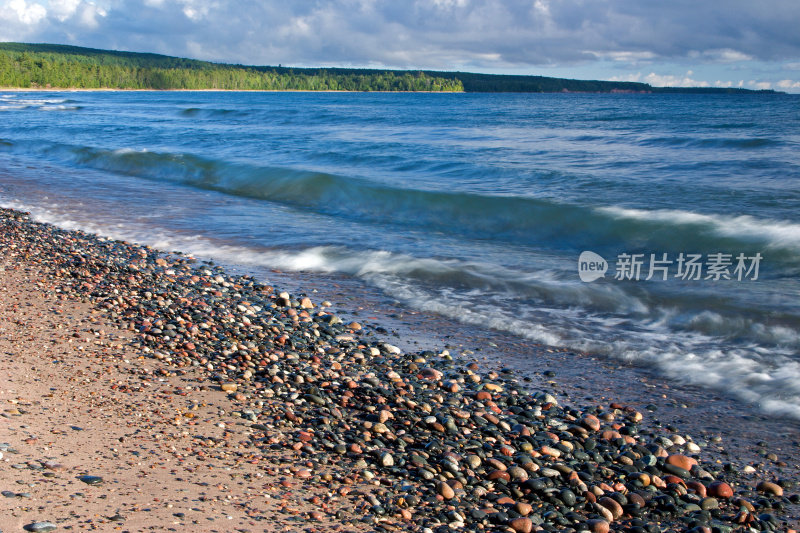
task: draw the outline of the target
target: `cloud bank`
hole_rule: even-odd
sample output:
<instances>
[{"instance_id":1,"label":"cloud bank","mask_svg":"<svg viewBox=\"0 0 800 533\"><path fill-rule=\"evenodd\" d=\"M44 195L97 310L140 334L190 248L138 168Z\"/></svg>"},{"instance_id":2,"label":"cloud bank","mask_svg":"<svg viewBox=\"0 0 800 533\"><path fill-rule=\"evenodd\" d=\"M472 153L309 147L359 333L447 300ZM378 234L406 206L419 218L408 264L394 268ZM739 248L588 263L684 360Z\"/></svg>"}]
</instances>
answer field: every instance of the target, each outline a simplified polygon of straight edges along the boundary
<instances>
[{"instance_id":1,"label":"cloud bank","mask_svg":"<svg viewBox=\"0 0 800 533\"><path fill-rule=\"evenodd\" d=\"M383 0L294 0L290 2L269 0L0 0L0 40L75 44L83 46L153 52L211 60L255 64L383 66L408 68L492 70L606 64L613 68L641 69L667 62L685 65L734 65L756 62L797 63L800 58L800 35L795 26L800 17L800 3L795 0L769 0L757 3L750 0L644 2L640 0L421 0L402 2ZM680 78L684 71L652 75ZM774 80L786 81L786 74Z\"/></svg>"}]
</instances>

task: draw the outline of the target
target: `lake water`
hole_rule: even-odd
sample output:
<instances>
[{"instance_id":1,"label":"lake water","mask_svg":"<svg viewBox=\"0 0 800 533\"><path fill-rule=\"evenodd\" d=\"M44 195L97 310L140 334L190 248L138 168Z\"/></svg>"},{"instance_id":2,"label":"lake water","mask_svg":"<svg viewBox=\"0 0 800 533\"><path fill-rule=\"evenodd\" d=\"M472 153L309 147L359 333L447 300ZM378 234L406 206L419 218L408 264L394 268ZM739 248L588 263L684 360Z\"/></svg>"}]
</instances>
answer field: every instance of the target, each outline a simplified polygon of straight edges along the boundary
<instances>
[{"instance_id":1,"label":"lake water","mask_svg":"<svg viewBox=\"0 0 800 533\"><path fill-rule=\"evenodd\" d=\"M413 94L141 92L0 92L0 200L3 205L31 211L36 219L242 266L268 279L270 269L337 274L358 281L407 306L543 343L640 363L667 378L730 393L773 414L800 416L800 96L784 95Z\"/></svg>"}]
</instances>

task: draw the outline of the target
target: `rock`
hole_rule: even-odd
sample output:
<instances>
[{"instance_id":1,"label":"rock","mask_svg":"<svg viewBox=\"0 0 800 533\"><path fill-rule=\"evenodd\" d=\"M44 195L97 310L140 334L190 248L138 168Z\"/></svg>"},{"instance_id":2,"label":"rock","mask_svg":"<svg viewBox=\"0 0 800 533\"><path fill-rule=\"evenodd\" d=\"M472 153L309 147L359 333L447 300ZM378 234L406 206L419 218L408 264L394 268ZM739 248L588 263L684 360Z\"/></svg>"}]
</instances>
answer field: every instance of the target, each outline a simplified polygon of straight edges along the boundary
<instances>
[{"instance_id":1,"label":"rock","mask_svg":"<svg viewBox=\"0 0 800 533\"><path fill-rule=\"evenodd\" d=\"M707 488L707 492L708 496L716 498L727 499L731 498L733 495L733 489L726 482L717 481L710 484Z\"/></svg>"},{"instance_id":2,"label":"rock","mask_svg":"<svg viewBox=\"0 0 800 533\"><path fill-rule=\"evenodd\" d=\"M530 533L533 528L533 524L530 518L525 517L521 517L512 520L509 524L514 531L518 533Z\"/></svg>"},{"instance_id":3,"label":"rock","mask_svg":"<svg viewBox=\"0 0 800 533\"><path fill-rule=\"evenodd\" d=\"M98 476L90 475L83 475L78 477L79 480L88 485L98 485L103 483L103 478Z\"/></svg>"},{"instance_id":4,"label":"rock","mask_svg":"<svg viewBox=\"0 0 800 533\"><path fill-rule=\"evenodd\" d=\"M766 481L762 481L757 485L756 489L760 492L774 496L778 497L783 496L783 488L777 484L772 482Z\"/></svg>"},{"instance_id":5,"label":"rock","mask_svg":"<svg viewBox=\"0 0 800 533\"><path fill-rule=\"evenodd\" d=\"M694 459L681 454L671 454L666 459L666 463L672 465L676 466L686 471L690 471L693 466L697 465L697 460Z\"/></svg>"},{"instance_id":6,"label":"rock","mask_svg":"<svg viewBox=\"0 0 800 533\"><path fill-rule=\"evenodd\" d=\"M43 533L52 531L58 528L57 526L50 522L44 521L42 522L36 522L28 524L23 527L26 531L38 533Z\"/></svg>"},{"instance_id":7,"label":"rock","mask_svg":"<svg viewBox=\"0 0 800 533\"><path fill-rule=\"evenodd\" d=\"M530 504L523 502L517 502L514 506L514 510L523 517L527 516L531 513L533 508Z\"/></svg>"},{"instance_id":8,"label":"rock","mask_svg":"<svg viewBox=\"0 0 800 533\"><path fill-rule=\"evenodd\" d=\"M623 512L622 506L615 500L609 497L603 497L598 500L598 504L605 508L609 510L614 520L618 520L622 516Z\"/></svg>"},{"instance_id":9,"label":"rock","mask_svg":"<svg viewBox=\"0 0 800 533\"><path fill-rule=\"evenodd\" d=\"M598 418L593 415L587 414L582 418L580 422L582 426L593 431L599 431L601 424Z\"/></svg>"},{"instance_id":10,"label":"rock","mask_svg":"<svg viewBox=\"0 0 800 533\"><path fill-rule=\"evenodd\" d=\"M438 482L436 488L438 494L442 496L445 500L449 500L455 497L455 493L452 487L448 484L444 482Z\"/></svg>"},{"instance_id":11,"label":"rock","mask_svg":"<svg viewBox=\"0 0 800 533\"><path fill-rule=\"evenodd\" d=\"M701 500L700 505L701 509L704 510L716 509L719 508L719 503L717 499L712 497L706 497Z\"/></svg>"},{"instance_id":12,"label":"rock","mask_svg":"<svg viewBox=\"0 0 800 533\"><path fill-rule=\"evenodd\" d=\"M440 371L433 368L424 368L420 370L420 375L423 377L421 378L437 381L442 379L443 375Z\"/></svg>"},{"instance_id":13,"label":"rock","mask_svg":"<svg viewBox=\"0 0 800 533\"><path fill-rule=\"evenodd\" d=\"M223 391L232 393L237 391L239 386L235 383L229 382L225 383L222 383L219 388Z\"/></svg>"},{"instance_id":14,"label":"rock","mask_svg":"<svg viewBox=\"0 0 800 533\"><path fill-rule=\"evenodd\" d=\"M609 533L610 528L610 524L606 521L601 519L591 519L586 522L586 529L592 533Z\"/></svg>"}]
</instances>

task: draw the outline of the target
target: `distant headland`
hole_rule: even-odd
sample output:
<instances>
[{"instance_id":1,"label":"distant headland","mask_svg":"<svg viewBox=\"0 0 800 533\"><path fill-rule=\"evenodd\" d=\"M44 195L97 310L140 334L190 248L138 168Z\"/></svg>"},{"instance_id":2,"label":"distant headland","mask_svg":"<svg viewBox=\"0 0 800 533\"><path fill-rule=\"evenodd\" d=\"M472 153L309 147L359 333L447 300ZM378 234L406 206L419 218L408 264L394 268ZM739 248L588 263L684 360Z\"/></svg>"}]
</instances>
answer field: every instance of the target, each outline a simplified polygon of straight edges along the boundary
<instances>
[{"instance_id":1,"label":"distant headland","mask_svg":"<svg viewBox=\"0 0 800 533\"><path fill-rule=\"evenodd\" d=\"M646 83L568 79L525 75L504 75L443 71L340 68L294 68L279 66L253 66L217 63L154 54L94 49L67 45L12 43L0 43L0 88L47 89L192 90L334 91L443 92L602 93L779 94L772 90L752 90L735 88L675 87L654 87Z\"/></svg>"}]
</instances>

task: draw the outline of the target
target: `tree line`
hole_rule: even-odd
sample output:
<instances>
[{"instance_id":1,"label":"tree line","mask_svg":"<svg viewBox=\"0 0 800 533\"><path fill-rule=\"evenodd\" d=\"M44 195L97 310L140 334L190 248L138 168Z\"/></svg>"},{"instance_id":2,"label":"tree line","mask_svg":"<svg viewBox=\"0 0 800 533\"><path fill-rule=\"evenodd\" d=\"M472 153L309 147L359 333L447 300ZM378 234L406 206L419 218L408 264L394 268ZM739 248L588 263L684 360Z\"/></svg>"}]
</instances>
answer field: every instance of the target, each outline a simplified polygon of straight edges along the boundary
<instances>
[{"instance_id":1,"label":"tree line","mask_svg":"<svg viewBox=\"0 0 800 533\"><path fill-rule=\"evenodd\" d=\"M374 71L364 72L355 69L333 73L320 68L312 72L297 72L289 69L219 64L150 54L137 54L45 45L25 45L18 43L0 43L0 86L27 88L51 88L189 90L212 89L223 90L408 91L463 92L463 85L458 80L429 76L422 72Z\"/></svg>"},{"instance_id":2,"label":"tree line","mask_svg":"<svg viewBox=\"0 0 800 533\"><path fill-rule=\"evenodd\" d=\"M102 50L64 45L12 43L0 43L0 87L45 88L179 89L255 90L364 91L499 92L547 93L560 92L613 93L774 93L774 91L756 91L734 88L653 87L646 83L581 80L522 75L500 75L439 71L412 71L340 68L295 68L222 64L155 54Z\"/></svg>"}]
</instances>

